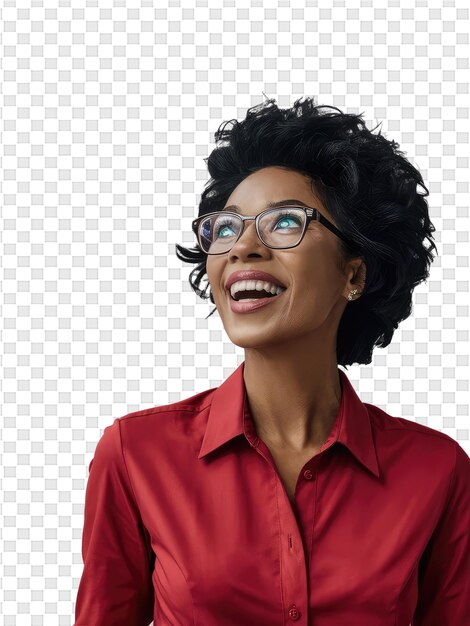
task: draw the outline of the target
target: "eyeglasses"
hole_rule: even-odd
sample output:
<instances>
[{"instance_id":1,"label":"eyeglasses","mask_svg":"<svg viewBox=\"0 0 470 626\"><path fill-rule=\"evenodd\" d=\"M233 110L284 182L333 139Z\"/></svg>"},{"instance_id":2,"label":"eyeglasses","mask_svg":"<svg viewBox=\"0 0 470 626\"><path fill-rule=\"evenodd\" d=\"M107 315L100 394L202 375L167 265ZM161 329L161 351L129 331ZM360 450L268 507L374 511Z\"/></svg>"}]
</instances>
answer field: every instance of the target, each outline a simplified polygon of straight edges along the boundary
<instances>
[{"instance_id":1,"label":"eyeglasses","mask_svg":"<svg viewBox=\"0 0 470 626\"><path fill-rule=\"evenodd\" d=\"M255 220L255 226L258 237L265 246L274 249L286 249L298 246L302 241L310 221L315 220L321 223L337 236L354 248L354 243L349 239L315 208L301 206L286 206L280 208L268 209L255 216L244 216L226 211L213 212L196 218L192 223L192 229L196 236L201 249L207 254L213 255L227 253L238 240L244 230L244 221L249 220Z\"/></svg>"}]
</instances>

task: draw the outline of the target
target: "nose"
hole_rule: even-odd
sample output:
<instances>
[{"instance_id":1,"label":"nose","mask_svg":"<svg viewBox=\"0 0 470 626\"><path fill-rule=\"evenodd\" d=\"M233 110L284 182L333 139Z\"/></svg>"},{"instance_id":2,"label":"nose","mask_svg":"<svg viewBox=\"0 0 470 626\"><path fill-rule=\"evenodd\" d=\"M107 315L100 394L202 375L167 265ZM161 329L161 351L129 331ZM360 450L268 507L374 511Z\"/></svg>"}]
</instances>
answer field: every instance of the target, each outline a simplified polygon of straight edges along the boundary
<instances>
[{"instance_id":1,"label":"nose","mask_svg":"<svg viewBox=\"0 0 470 626\"><path fill-rule=\"evenodd\" d=\"M250 218L243 221L241 233L238 238L234 245L232 246L231 250L240 244L241 240L246 241L247 237L246 236L246 232L250 232L252 237L254 236L254 240L258 245L264 245L258 236L256 229L256 221L255 223L256 218Z\"/></svg>"}]
</instances>

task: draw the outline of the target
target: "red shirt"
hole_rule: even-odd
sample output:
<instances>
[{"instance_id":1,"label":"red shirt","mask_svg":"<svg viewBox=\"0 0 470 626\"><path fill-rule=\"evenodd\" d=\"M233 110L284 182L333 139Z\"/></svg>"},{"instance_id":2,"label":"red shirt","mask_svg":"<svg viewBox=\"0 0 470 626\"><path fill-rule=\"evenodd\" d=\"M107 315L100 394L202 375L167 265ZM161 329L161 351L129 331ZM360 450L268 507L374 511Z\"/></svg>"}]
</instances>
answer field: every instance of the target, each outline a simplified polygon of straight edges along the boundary
<instances>
[{"instance_id":1,"label":"red shirt","mask_svg":"<svg viewBox=\"0 0 470 626\"><path fill-rule=\"evenodd\" d=\"M294 511L267 447L257 436L249 411L243 377L244 362L221 385L175 403L135 412L117 419L105 429L92 458L86 492L82 549L84 568L76 599L75 626L148 626L153 618L155 626L301 626L420 626L468 626L470 622L470 459L462 447L447 434L402 418L393 417L374 405L361 402L344 372L339 369L343 398L335 423L320 452L304 465L297 480Z\"/></svg>"}]
</instances>

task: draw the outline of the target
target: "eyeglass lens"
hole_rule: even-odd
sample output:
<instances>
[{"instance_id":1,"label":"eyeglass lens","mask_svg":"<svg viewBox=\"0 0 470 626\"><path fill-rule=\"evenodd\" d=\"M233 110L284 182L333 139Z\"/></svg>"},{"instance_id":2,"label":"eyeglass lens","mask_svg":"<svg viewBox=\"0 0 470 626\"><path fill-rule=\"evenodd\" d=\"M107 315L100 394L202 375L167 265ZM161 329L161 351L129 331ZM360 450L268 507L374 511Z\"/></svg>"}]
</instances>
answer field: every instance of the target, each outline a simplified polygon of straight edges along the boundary
<instances>
[{"instance_id":1,"label":"eyeglass lens","mask_svg":"<svg viewBox=\"0 0 470 626\"><path fill-rule=\"evenodd\" d=\"M259 228L261 239L264 244L273 248L287 248L297 245L302 235L306 218L305 211L299 208L280 208L265 213L259 221ZM236 241L243 226L243 220L235 214L226 212L220 212L201 220L199 227L199 242L203 250L209 254L221 254L229 251Z\"/></svg>"}]
</instances>

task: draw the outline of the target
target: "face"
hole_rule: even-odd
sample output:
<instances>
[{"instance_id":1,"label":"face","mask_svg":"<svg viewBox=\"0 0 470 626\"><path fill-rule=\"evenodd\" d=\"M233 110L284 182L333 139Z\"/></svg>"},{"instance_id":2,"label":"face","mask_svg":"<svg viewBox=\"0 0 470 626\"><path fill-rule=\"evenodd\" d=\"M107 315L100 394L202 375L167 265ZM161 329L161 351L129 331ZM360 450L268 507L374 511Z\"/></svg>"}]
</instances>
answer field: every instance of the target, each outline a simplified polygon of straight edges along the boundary
<instances>
[{"instance_id":1,"label":"face","mask_svg":"<svg viewBox=\"0 0 470 626\"><path fill-rule=\"evenodd\" d=\"M245 222L243 233L230 251L224 254L208 256L206 264L207 274L214 300L228 336L234 344L245 348L277 345L287 341L334 338L351 289L358 288L362 292L362 286L352 281L363 261L357 258L340 267L339 238L322 224L315 220L311 221L300 244L292 249L272 249L265 246L258 238L254 221ZM299 172L275 166L263 168L245 178L233 191L225 205L238 205L238 213L245 216L254 216L266 209L268 203L290 198L297 198L303 205L316 208L338 228L338 225L324 206L319 197L313 192L310 179ZM231 310L229 293L225 288L226 281L233 272L247 269L264 271L279 279L287 288L282 294L266 305L248 313L236 313Z\"/></svg>"}]
</instances>

